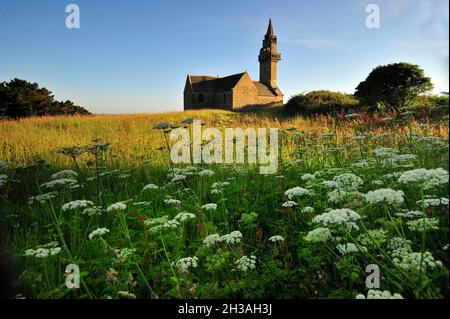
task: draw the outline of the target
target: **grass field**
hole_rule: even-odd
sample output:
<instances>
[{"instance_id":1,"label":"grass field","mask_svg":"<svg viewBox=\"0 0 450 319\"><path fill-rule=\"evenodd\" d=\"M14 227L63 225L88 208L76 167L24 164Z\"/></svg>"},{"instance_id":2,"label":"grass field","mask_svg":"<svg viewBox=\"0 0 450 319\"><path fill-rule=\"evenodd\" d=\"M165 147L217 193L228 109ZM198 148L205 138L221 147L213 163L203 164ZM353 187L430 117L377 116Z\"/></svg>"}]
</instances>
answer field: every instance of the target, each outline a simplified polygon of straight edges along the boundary
<instances>
[{"instance_id":1,"label":"grass field","mask_svg":"<svg viewBox=\"0 0 450 319\"><path fill-rule=\"evenodd\" d=\"M207 110L159 114L32 118L18 121L0 121L0 226L9 252L15 294L30 298L351 298L359 297L448 298L448 118L415 120L409 112L379 116L366 115L341 117L287 118L277 111L245 113ZM186 118L201 119L205 127L280 128L280 153L278 174L261 175L254 165L218 165L172 166L162 130L152 128L162 121L178 125ZM80 289L67 289L65 269L68 264L78 265L81 273ZM369 289L366 283L368 265L378 267L380 287Z\"/></svg>"}]
</instances>

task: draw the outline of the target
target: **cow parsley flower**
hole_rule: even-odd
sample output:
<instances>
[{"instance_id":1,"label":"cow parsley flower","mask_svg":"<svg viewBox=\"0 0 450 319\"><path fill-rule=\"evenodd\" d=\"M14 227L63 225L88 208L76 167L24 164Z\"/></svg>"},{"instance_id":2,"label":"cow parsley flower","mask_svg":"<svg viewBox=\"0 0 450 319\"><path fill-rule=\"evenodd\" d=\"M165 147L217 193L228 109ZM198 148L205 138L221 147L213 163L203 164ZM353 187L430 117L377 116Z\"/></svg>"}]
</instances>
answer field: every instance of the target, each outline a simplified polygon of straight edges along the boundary
<instances>
[{"instance_id":1,"label":"cow parsley flower","mask_svg":"<svg viewBox=\"0 0 450 319\"><path fill-rule=\"evenodd\" d=\"M198 173L199 176L212 176L216 173L214 171L206 169L203 170L199 172Z\"/></svg>"},{"instance_id":2,"label":"cow parsley flower","mask_svg":"<svg viewBox=\"0 0 450 319\"><path fill-rule=\"evenodd\" d=\"M91 206L93 207L88 207L83 210L82 213L84 215L92 216L101 215L102 211L102 207L98 206Z\"/></svg>"},{"instance_id":3,"label":"cow parsley flower","mask_svg":"<svg viewBox=\"0 0 450 319\"><path fill-rule=\"evenodd\" d=\"M105 210L108 212L119 211L123 211L127 209L127 205L125 203L121 202L117 202L117 203L112 204Z\"/></svg>"},{"instance_id":4,"label":"cow parsley flower","mask_svg":"<svg viewBox=\"0 0 450 319\"><path fill-rule=\"evenodd\" d=\"M188 269L192 267L193 268L197 268L198 264L198 257L194 257L189 257L181 258L175 263L172 264L175 265L180 269Z\"/></svg>"},{"instance_id":5,"label":"cow parsley flower","mask_svg":"<svg viewBox=\"0 0 450 319\"><path fill-rule=\"evenodd\" d=\"M449 182L449 172L442 168L432 169L427 169L421 168L419 169L410 170L405 172L399 177L398 182L406 184L415 183L422 184L425 189L431 189L445 184Z\"/></svg>"},{"instance_id":6,"label":"cow parsley flower","mask_svg":"<svg viewBox=\"0 0 450 319\"><path fill-rule=\"evenodd\" d=\"M73 186L73 185L78 183L77 180L68 178L62 178L54 180L48 182L41 185L41 187L45 188L64 187Z\"/></svg>"},{"instance_id":7,"label":"cow parsley flower","mask_svg":"<svg viewBox=\"0 0 450 319\"><path fill-rule=\"evenodd\" d=\"M303 174L301 177L301 180L306 181L310 180L315 179L315 175L309 173L305 173L307 174Z\"/></svg>"},{"instance_id":8,"label":"cow parsley flower","mask_svg":"<svg viewBox=\"0 0 450 319\"><path fill-rule=\"evenodd\" d=\"M203 244L207 246L208 247L210 247L215 244L219 242L221 242L221 236L218 234L213 234L208 236L203 240Z\"/></svg>"},{"instance_id":9,"label":"cow parsley flower","mask_svg":"<svg viewBox=\"0 0 450 319\"><path fill-rule=\"evenodd\" d=\"M307 214L309 214L314 213L315 209L313 207L307 206L303 208L302 208L301 212Z\"/></svg>"},{"instance_id":10,"label":"cow parsley flower","mask_svg":"<svg viewBox=\"0 0 450 319\"><path fill-rule=\"evenodd\" d=\"M243 236L241 232L239 231L234 231L229 234L224 234L226 235L221 236L220 240L225 242L228 244L240 243Z\"/></svg>"},{"instance_id":11,"label":"cow parsley flower","mask_svg":"<svg viewBox=\"0 0 450 319\"><path fill-rule=\"evenodd\" d=\"M282 207L287 208L291 208L297 206L297 203L294 201L288 201L284 203L283 202Z\"/></svg>"},{"instance_id":12,"label":"cow parsley flower","mask_svg":"<svg viewBox=\"0 0 450 319\"><path fill-rule=\"evenodd\" d=\"M332 238L332 236L331 232L328 228L320 227L308 232L308 234L304 237L305 241L312 242L324 242Z\"/></svg>"},{"instance_id":13,"label":"cow parsley flower","mask_svg":"<svg viewBox=\"0 0 450 319\"><path fill-rule=\"evenodd\" d=\"M439 220L435 218L424 218L420 219L409 221L407 223L408 228L412 231L423 232L423 231L438 230L439 228Z\"/></svg>"},{"instance_id":14,"label":"cow parsley flower","mask_svg":"<svg viewBox=\"0 0 450 319\"><path fill-rule=\"evenodd\" d=\"M305 196L310 194L310 191L304 188L300 187L296 187L286 191L285 194L288 198L290 200L291 200L295 197L300 197Z\"/></svg>"},{"instance_id":15,"label":"cow parsley flower","mask_svg":"<svg viewBox=\"0 0 450 319\"><path fill-rule=\"evenodd\" d=\"M356 299L403 299L403 298L400 294L396 293L393 294L393 295L388 291L384 290L386 291L376 290L370 289L367 294L367 297L362 294L358 294L356 297Z\"/></svg>"},{"instance_id":16,"label":"cow parsley flower","mask_svg":"<svg viewBox=\"0 0 450 319\"><path fill-rule=\"evenodd\" d=\"M204 205L200 208L205 210L208 211L213 211L217 210L217 204L213 203L209 203Z\"/></svg>"},{"instance_id":17,"label":"cow parsley flower","mask_svg":"<svg viewBox=\"0 0 450 319\"><path fill-rule=\"evenodd\" d=\"M32 257L41 258L45 258L50 256L54 256L58 254L63 250L59 247L57 242L50 242L50 243L43 245L37 246L37 248L35 249L29 249L24 252L24 256L29 257L34 256Z\"/></svg>"},{"instance_id":18,"label":"cow parsley flower","mask_svg":"<svg viewBox=\"0 0 450 319\"><path fill-rule=\"evenodd\" d=\"M175 183L180 182L186 179L187 177L186 175L174 174L176 175L171 175L173 176L171 180L172 183Z\"/></svg>"},{"instance_id":19,"label":"cow parsley flower","mask_svg":"<svg viewBox=\"0 0 450 319\"><path fill-rule=\"evenodd\" d=\"M75 171L71 170L64 170L60 171L51 175L51 179L54 180L66 178L69 179L74 179L78 178L78 174Z\"/></svg>"},{"instance_id":20,"label":"cow parsley flower","mask_svg":"<svg viewBox=\"0 0 450 319\"><path fill-rule=\"evenodd\" d=\"M427 198L429 199L424 199L422 203L422 200L417 201L417 204L422 205L426 208L433 207L448 206L449 204L449 199L447 198Z\"/></svg>"},{"instance_id":21,"label":"cow parsley flower","mask_svg":"<svg viewBox=\"0 0 450 319\"><path fill-rule=\"evenodd\" d=\"M373 191L368 192L364 197L365 197L366 201L372 204L383 203L385 202L390 205L401 205L404 201L404 195L403 191L399 190L397 191L392 189L386 188L382 189L380 189Z\"/></svg>"},{"instance_id":22,"label":"cow parsley flower","mask_svg":"<svg viewBox=\"0 0 450 319\"><path fill-rule=\"evenodd\" d=\"M174 220L176 220L180 222L183 222L190 219L195 219L195 214L184 212L182 212L178 214L174 217Z\"/></svg>"},{"instance_id":23,"label":"cow parsley flower","mask_svg":"<svg viewBox=\"0 0 450 319\"><path fill-rule=\"evenodd\" d=\"M334 225L347 225L349 229L354 227L353 222L358 221L362 217L357 213L351 209L344 208L340 209L335 209L317 216L313 218L313 223L319 223L325 226Z\"/></svg>"},{"instance_id":24,"label":"cow parsley flower","mask_svg":"<svg viewBox=\"0 0 450 319\"><path fill-rule=\"evenodd\" d=\"M423 254L419 252L415 252L397 251L399 253L399 257L393 258L394 265L395 264L400 268L407 271L418 272L422 269L426 270L430 269L441 268L443 265L441 261L435 259L429 251L425 251Z\"/></svg>"},{"instance_id":25,"label":"cow parsley flower","mask_svg":"<svg viewBox=\"0 0 450 319\"><path fill-rule=\"evenodd\" d=\"M113 251L115 256L114 260L119 263L123 263L131 257L136 251L136 249L134 248L123 248L121 249L113 249Z\"/></svg>"},{"instance_id":26,"label":"cow parsley flower","mask_svg":"<svg viewBox=\"0 0 450 319\"><path fill-rule=\"evenodd\" d=\"M89 239L91 240L95 238L96 237L100 236L100 237L110 232L109 229L105 228L97 228L97 229L91 232L88 236Z\"/></svg>"},{"instance_id":27,"label":"cow parsley flower","mask_svg":"<svg viewBox=\"0 0 450 319\"><path fill-rule=\"evenodd\" d=\"M159 189L159 186L158 186L154 184L151 183L146 185L143 188L143 190L144 192L150 190L154 190Z\"/></svg>"},{"instance_id":28,"label":"cow parsley flower","mask_svg":"<svg viewBox=\"0 0 450 319\"><path fill-rule=\"evenodd\" d=\"M74 201L73 201L66 203L62 206L62 210L64 211L73 210L79 209L86 208L93 205L93 203L92 201L84 200L76 200Z\"/></svg>"},{"instance_id":29,"label":"cow parsley flower","mask_svg":"<svg viewBox=\"0 0 450 319\"><path fill-rule=\"evenodd\" d=\"M177 206L181 204L181 201L176 199L174 199L168 198L170 199L165 199L164 202L165 204L170 205L177 205Z\"/></svg>"},{"instance_id":30,"label":"cow parsley flower","mask_svg":"<svg viewBox=\"0 0 450 319\"><path fill-rule=\"evenodd\" d=\"M241 271L245 272L248 270L252 270L256 268L256 257L252 255L252 256L249 257L245 255L239 259L235 262L236 266L237 269Z\"/></svg>"},{"instance_id":31,"label":"cow parsley flower","mask_svg":"<svg viewBox=\"0 0 450 319\"><path fill-rule=\"evenodd\" d=\"M283 242L284 240L284 238L282 236L276 235L271 237L270 236L269 241L276 243L274 242Z\"/></svg>"},{"instance_id":32,"label":"cow parsley flower","mask_svg":"<svg viewBox=\"0 0 450 319\"><path fill-rule=\"evenodd\" d=\"M359 250L358 248L355 244L351 243L348 243L344 244L340 244L336 247L341 254L344 255L352 253L356 253L360 251L367 251L367 248L365 247L361 247Z\"/></svg>"},{"instance_id":33,"label":"cow parsley flower","mask_svg":"<svg viewBox=\"0 0 450 319\"><path fill-rule=\"evenodd\" d=\"M390 157L394 155L397 151L396 149L384 147L378 147L380 148L376 148L373 152L376 157Z\"/></svg>"},{"instance_id":34,"label":"cow parsley flower","mask_svg":"<svg viewBox=\"0 0 450 319\"><path fill-rule=\"evenodd\" d=\"M36 202L43 204L47 201L50 200L58 195L58 192L51 192L47 193L41 194L28 198L28 202L30 205Z\"/></svg>"}]
</instances>

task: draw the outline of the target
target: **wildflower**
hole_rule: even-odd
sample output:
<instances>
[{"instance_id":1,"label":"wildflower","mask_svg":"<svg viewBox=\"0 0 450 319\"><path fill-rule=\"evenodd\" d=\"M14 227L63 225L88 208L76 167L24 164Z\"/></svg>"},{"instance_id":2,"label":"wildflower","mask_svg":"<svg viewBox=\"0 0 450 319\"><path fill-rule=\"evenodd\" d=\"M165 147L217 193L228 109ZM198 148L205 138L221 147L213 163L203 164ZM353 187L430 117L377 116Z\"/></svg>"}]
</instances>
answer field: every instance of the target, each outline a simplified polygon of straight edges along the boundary
<instances>
[{"instance_id":1,"label":"wildflower","mask_svg":"<svg viewBox=\"0 0 450 319\"><path fill-rule=\"evenodd\" d=\"M400 294L396 293L393 294L393 295L388 291L384 290L386 291L376 290L370 289L367 294L367 297L362 294L357 295L356 298L357 299L403 299L403 298Z\"/></svg>"},{"instance_id":2,"label":"wildflower","mask_svg":"<svg viewBox=\"0 0 450 319\"><path fill-rule=\"evenodd\" d=\"M184 180L188 177L186 175L176 174L175 174L171 180L172 183L176 183Z\"/></svg>"},{"instance_id":3,"label":"wildflower","mask_svg":"<svg viewBox=\"0 0 450 319\"><path fill-rule=\"evenodd\" d=\"M421 218L423 219L419 219L406 222L408 227L411 231L416 231L420 232L433 230L437 230L440 228L438 227L439 221L435 218Z\"/></svg>"},{"instance_id":4,"label":"wildflower","mask_svg":"<svg viewBox=\"0 0 450 319\"><path fill-rule=\"evenodd\" d=\"M101 215L102 211L102 207L98 206L91 206L93 207L88 207L83 210L82 213L84 215L93 216L97 215Z\"/></svg>"},{"instance_id":5,"label":"wildflower","mask_svg":"<svg viewBox=\"0 0 450 319\"><path fill-rule=\"evenodd\" d=\"M54 180L66 178L69 179L75 179L79 176L78 175L75 171L71 170L63 170L51 175L51 179Z\"/></svg>"},{"instance_id":6,"label":"wildflower","mask_svg":"<svg viewBox=\"0 0 450 319\"><path fill-rule=\"evenodd\" d=\"M284 238L282 236L276 235L271 237L270 236L269 241L274 242L274 243L280 241L278 242L283 242L284 240Z\"/></svg>"},{"instance_id":7,"label":"wildflower","mask_svg":"<svg viewBox=\"0 0 450 319\"><path fill-rule=\"evenodd\" d=\"M297 203L293 201L288 201L284 203L283 202L282 207L288 208L291 208L297 206Z\"/></svg>"},{"instance_id":8,"label":"wildflower","mask_svg":"<svg viewBox=\"0 0 450 319\"><path fill-rule=\"evenodd\" d=\"M189 219L195 219L195 214L184 212L182 212L178 214L174 217L174 220L176 220L180 222L183 222Z\"/></svg>"},{"instance_id":9,"label":"wildflower","mask_svg":"<svg viewBox=\"0 0 450 319\"><path fill-rule=\"evenodd\" d=\"M127 291L118 291L117 293L120 297L128 299L135 299L137 298L136 295Z\"/></svg>"},{"instance_id":10,"label":"wildflower","mask_svg":"<svg viewBox=\"0 0 450 319\"><path fill-rule=\"evenodd\" d=\"M40 204L44 204L45 202L54 198L58 195L58 192L51 192L47 193L41 194L28 198L28 202L30 205L36 202L39 202Z\"/></svg>"},{"instance_id":11,"label":"wildflower","mask_svg":"<svg viewBox=\"0 0 450 319\"><path fill-rule=\"evenodd\" d=\"M176 263L172 263L177 266L177 268L182 269L197 268L198 264L198 257L194 257L187 257L179 259Z\"/></svg>"},{"instance_id":12,"label":"wildflower","mask_svg":"<svg viewBox=\"0 0 450 319\"><path fill-rule=\"evenodd\" d=\"M225 242L228 244L240 243L243 236L241 232L239 231L234 231L229 234L226 234L220 237L220 240Z\"/></svg>"},{"instance_id":13,"label":"wildflower","mask_svg":"<svg viewBox=\"0 0 450 319\"><path fill-rule=\"evenodd\" d=\"M208 211L213 210L217 210L217 204L213 203L209 203L204 205L200 208L205 210Z\"/></svg>"},{"instance_id":14,"label":"wildflower","mask_svg":"<svg viewBox=\"0 0 450 319\"><path fill-rule=\"evenodd\" d=\"M165 199L164 202L165 204L170 205L180 205L181 203L181 201L179 200L168 198L170 199Z\"/></svg>"},{"instance_id":15,"label":"wildflower","mask_svg":"<svg viewBox=\"0 0 450 319\"><path fill-rule=\"evenodd\" d=\"M413 252L399 251L399 256L393 259L394 264L396 264L400 268L407 271L418 272L422 269L426 270L429 269L441 268L443 265L441 261L435 259L429 251L425 251L423 254L419 252Z\"/></svg>"},{"instance_id":16,"label":"wildflower","mask_svg":"<svg viewBox=\"0 0 450 319\"><path fill-rule=\"evenodd\" d=\"M419 183L423 185L425 189L431 189L447 183L449 182L449 175L448 171L447 171L442 168L433 169L429 169L419 168L421 169L416 169L404 172L398 179L399 182L404 184L415 183Z\"/></svg>"},{"instance_id":17,"label":"wildflower","mask_svg":"<svg viewBox=\"0 0 450 319\"><path fill-rule=\"evenodd\" d=\"M304 188L300 187L296 187L286 191L285 194L290 200L294 198L295 197L299 197L307 195L311 194L310 193L310 191Z\"/></svg>"},{"instance_id":18,"label":"wildflower","mask_svg":"<svg viewBox=\"0 0 450 319\"><path fill-rule=\"evenodd\" d=\"M256 268L256 257L252 255L252 256L249 257L245 255L239 259L235 262L236 266L237 269L241 271L245 272L248 270L252 270Z\"/></svg>"},{"instance_id":19,"label":"wildflower","mask_svg":"<svg viewBox=\"0 0 450 319\"><path fill-rule=\"evenodd\" d=\"M317 216L313 218L313 223L319 223L325 226L332 225L347 225L348 228L355 228L356 225L352 222L360 220L361 216L352 210L345 208L341 209L335 209Z\"/></svg>"},{"instance_id":20,"label":"wildflower","mask_svg":"<svg viewBox=\"0 0 450 319\"><path fill-rule=\"evenodd\" d=\"M403 191L399 190L397 191L392 189L386 188L382 189L380 189L373 191L368 192L364 197L365 197L366 201L372 204L382 203L386 203L390 205L401 205L404 201L404 195Z\"/></svg>"},{"instance_id":21,"label":"wildflower","mask_svg":"<svg viewBox=\"0 0 450 319\"><path fill-rule=\"evenodd\" d=\"M315 179L315 176L313 174L307 173L305 175L304 173L301 177L301 180L305 181L313 179Z\"/></svg>"},{"instance_id":22,"label":"wildflower","mask_svg":"<svg viewBox=\"0 0 450 319\"><path fill-rule=\"evenodd\" d=\"M121 202L117 202L117 203L112 204L105 210L108 212L119 211L123 211L127 209L127 205L125 203Z\"/></svg>"},{"instance_id":23,"label":"wildflower","mask_svg":"<svg viewBox=\"0 0 450 319\"><path fill-rule=\"evenodd\" d=\"M41 187L46 188L53 188L58 186L59 187L64 187L71 186L78 183L77 180L69 178L59 178L61 179L56 179L48 182L41 185Z\"/></svg>"},{"instance_id":24,"label":"wildflower","mask_svg":"<svg viewBox=\"0 0 450 319\"><path fill-rule=\"evenodd\" d=\"M304 238L305 241L312 242L324 242L332 238L331 232L328 228L322 227L320 227L308 232L308 233Z\"/></svg>"},{"instance_id":25,"label":"wildflower","mask_svg":"<svg viewBox=\"0 0 450 319\"><path fill-rule=\"evenodd\" d=\"M348 244L340 244L336 247L341 254L344 255L351 253L355 253L361 251L359 250L366 251L367 249L366 247L362 247L359 249L355 244L351 243L346 243Z\"/></svg>"},{"instance_id":26,"label":"wildflower","mask_svg":"<svg viewBox=\"0 0 450 319\"><path fill-rule=\"evenodd\" d=\"M215 172L211 170L206 169L201 171L197 174L200 176L212 176L216 173Z\"/></svg>"},{"instance_id":27,"label":"wildflower","mask_svg":"<svg viewBox=\"0 0 450 319\"><path fill-rule=\"evenodd\" d=\"M315 209L313 207L307 206L305 207L301 210L302 213L309 214L314 213Z\"/></svg>"},{"instance_id":28,"label":"wildflower","mask_svg":"<svg viewBox=\"0 0 450 319\"><path fill-rule=\"evenodd\" d=\"M66 203L62 206L62 210L64 211L80 209L81 208L85 208L93 205L93 203L92 201L84 200L77 200Z\"/></svg>"},{"instance_id":29,"label":"wildflower","mask_svg":"<svg viewBox=\"0 0 450 319\"><path fill-rule=\"evenodd\" d=\"M427 208L434 206L434 207L445 206L449 205L449 199L447 198L430 198L426 199L417 201L417 204L423 205L426 209Z\"/></svg>"},{"instance_id":30,"label":"wildflower","mask_svg":"<svg viewBox=\"0 0 450 319\"><path fill-rule=\"evenodd\" d=\"M395 154L397 151L396 149L384 147L378 147L380 148L376 148L373 152L376 157L389 157Z\"/></svg>"},{"instance_id":31,"label":"wildflower","mask_svg":"<svg viewBox=\"0 0 450 319\"><path fill-rule=\"evenodd\" d=\"M32 257L41 258L45 258L50 256L54 256L60 253L62 249L58 246L58 242L50 242L50 243L43 245L37 246L37 248L35 249L29 249L24 252L24 256L29 257L34 256Z\"/></svg>"},{"instance_id":32,"label":"wildflower","mask_svg":"<svg viewBox=\"0 0 450 319\"><path fill-rule=\"evenodd\" d=\"M376 229L372 230L367 230L367 232L360 235L357 239L360 244L365 246L372 247L379 247L384 243L386 242L387 238L387 231L383 229Z\"/></svg>"},{"instance_id":33,"label":"wildflower","mask_svg":"<svg viewBox=\"0 0 450 319\"><path fill-rule=\"evenodd\" d=\"M214 234L207 236L203 241L204 245L207 245L205 246L210 247L215 244L221 241L221 236L218 234Z\"/></svg>"},{"instance_id":34,"label":"wildflower","mask_svg":"<svg viewBox=\"0 0 450 319\"><path fill-rule=\"evenodd\" d=\"M256 222L258 218L258 214L254 212L250 213L246 213L242 214L240 221L241 222L247 225L254 225Z\"/></svg>"},{"instance_id":35,"label":"wildflower","mask_svg":"<svg viewBox=\"0 0 450 319\"><path fill-rule=\"evenodd\" d=\"M121 249L113 249L113 251L115 256L114 260L119 263L123 263L136 252L136 249L132 248L125 248Z\"/></svg>"},{"instance_id":36,"label":"wildflower","mask_svg":"<svg viewBox=\"0 0 450 319\"><path fill-rule=\"evenodd\" d=\"M99 236L101 237L102 236L108 233L109 233L109 229L105 228L97 228L97 229L91 232L88 237L91 240L96 237Z\"/></svg>"},{"instance_id":37,"label":"wildflower","mask_svg":"<svg viewBox=\"0 0 450 319\"><path fill-rule=\"evenodd\" d=\"M379 186L383 186L384 184L384 182L380 180L374 180L370 183L373 185Z\"/></svg>"},{"instance_id":38,"label":"wildflower","mask_svg":"<svg viewBox=\"0 0 450 319\"><path fill-rule=\"evenodd\" d=\"M158 186L154 184L148 184L144 186L143 189L144 192L150 190L154 190L159 189L159 186Z\"/></svg>"}]
</instances>

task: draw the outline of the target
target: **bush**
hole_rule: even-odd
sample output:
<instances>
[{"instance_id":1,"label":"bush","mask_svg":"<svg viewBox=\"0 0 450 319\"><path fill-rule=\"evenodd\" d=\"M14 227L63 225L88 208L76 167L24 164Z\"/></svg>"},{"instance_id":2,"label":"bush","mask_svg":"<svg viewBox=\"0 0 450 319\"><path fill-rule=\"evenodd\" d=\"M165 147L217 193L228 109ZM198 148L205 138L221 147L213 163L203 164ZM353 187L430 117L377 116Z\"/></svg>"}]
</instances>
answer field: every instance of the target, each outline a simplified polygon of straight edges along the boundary
<instances>
[{"instance_id":1,"label":"bush","mask_svg":"<svg viewBox=\"0 0 450 319\"><path fill-rule=\"evenodd\" d=\"M299 94L291 97L285 106L285 110L289 115L300 114L306 115L317 114L325 114L345 112L351 109L357 108L359 105L359 101L350 94L323 90L319 91L311 91L313 92Z\"/></svg>"}]
</instances>

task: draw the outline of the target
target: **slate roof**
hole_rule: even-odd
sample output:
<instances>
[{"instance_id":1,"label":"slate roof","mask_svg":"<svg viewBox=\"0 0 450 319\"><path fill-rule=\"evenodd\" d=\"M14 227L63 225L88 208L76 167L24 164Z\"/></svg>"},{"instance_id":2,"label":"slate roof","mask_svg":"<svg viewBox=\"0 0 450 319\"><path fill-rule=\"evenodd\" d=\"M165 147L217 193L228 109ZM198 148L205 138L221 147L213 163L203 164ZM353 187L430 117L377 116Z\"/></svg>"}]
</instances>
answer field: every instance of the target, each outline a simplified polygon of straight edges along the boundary
<instances>
[{"instance_id":1,"label":"slate roof","mask_svg":"<svg viewBox=\"0 0 450 319\"><path fill-rule=\"evenodd\" d=\"M218 77L202 75L189 75L189 81L191 85L193 92L202 93L216 93L229 91L235 87L245 73L245 72L223 77ZM258 95L265 96L276 96L269 87L262 83L257 81L253 81L258 91Z\"/></svg>"}]
</instances>

